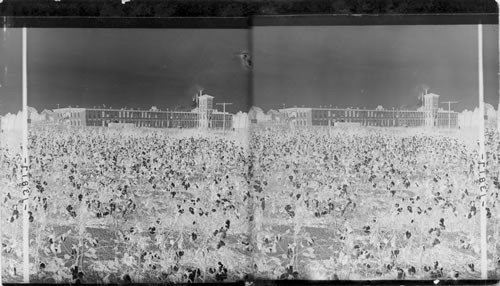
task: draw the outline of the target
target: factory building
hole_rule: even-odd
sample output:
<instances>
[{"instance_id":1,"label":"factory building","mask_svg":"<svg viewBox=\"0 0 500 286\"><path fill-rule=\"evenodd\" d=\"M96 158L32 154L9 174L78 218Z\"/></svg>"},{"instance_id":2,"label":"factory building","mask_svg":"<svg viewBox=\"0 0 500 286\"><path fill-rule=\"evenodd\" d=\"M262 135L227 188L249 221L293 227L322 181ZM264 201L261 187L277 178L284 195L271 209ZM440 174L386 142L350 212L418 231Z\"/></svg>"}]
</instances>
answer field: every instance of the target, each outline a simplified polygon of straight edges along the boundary
<instances>
[{"instance_id":1,"label":"factory building","mask_svg":"<svg viewBox=\"0 0 500 286\"><path fill-rule=\"evenodd\" d=\"M189 112L169 111L161 111L156 109L146 110L121 109L91 108L61 108L53 110L57 122L71 126L93 126L108 127L110 123L121 123L138 127L163 128L190 128L213 129L222 129L225 124L225 129L232 128L232 114L220 112L213 108L213 97L209 95L204 94L197 97L199 102L198 107Z\"/></svg>"},{"instance_id":2,"label":"factory building","mask_svg":"<svg viewBox=\"0 0 500 286\"><path fill-rule=\"evenodd\" d=\"M423 102L423 106L416 110L399 110L395 109L387 110L380 106L375 109L343 108L292 108L280 109L279 111L287 115L289 122L295 126L334 126L339 123L357 123L362 126L401 127L456 128L458 125L458 113L453 111L448 111L438 108L438 103L439 95L432 93L426 93L422 95Z\"/></svg>"}]
</instances>

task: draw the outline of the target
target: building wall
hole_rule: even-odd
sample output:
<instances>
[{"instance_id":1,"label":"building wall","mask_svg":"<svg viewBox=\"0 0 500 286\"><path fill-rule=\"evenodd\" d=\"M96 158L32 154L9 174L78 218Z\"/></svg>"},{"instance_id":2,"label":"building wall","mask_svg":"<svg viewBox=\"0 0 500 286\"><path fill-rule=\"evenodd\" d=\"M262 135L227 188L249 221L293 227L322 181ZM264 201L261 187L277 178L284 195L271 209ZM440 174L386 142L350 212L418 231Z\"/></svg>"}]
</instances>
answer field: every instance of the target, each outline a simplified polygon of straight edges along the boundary
<instances>
[{"instance_id":1,"label":"building wall","mask_svg":"<svg viewBox=\"0 0 500 286\"><path fill-rule=\"evenodd\" d=\"M202 95L204 96L200 96L198 100L199 100L199 109L202 110L209 110L213 109L213 97L206 95Z\"/></svg>"},{"instance_id":2,"label":"building wall","mask_svg":"<svg viewBox=\"0 0 500 286\"><path fill-rule=\"evenodd\" d=\"M284 113L289 123L294 126L310 126L314 125L313 122L312 109L310 108L287 108L285 109L280 109L279 112Z\"/></svg>"},{"instance_id":3,"label":"building wall","mask_svg":"<svg viewBox=\"0 0 500 286\"><path fill-rule=\"evenodd\" d=\"M131 123L138 127L167 128L195 128L199 126L199 116L197 113L187 112L163 111L151 111L129 110L117 110L95 109L87 109L86 112L87 115L86 126L102 126L106 127L110 123Z\"/></svg>"},{"instance_id":4,"label":"building wall","mask_svg":"<svg viewBox=\"0 0 500 286\"><path fill-rule=\"evenodd\" d=\"M425 111L394 110L374 110L352 109L312 109L312 118L311 122L313 126L334 126L336 122L355 123L359 123L363 126L400 127L417 127L424 126L426 122ZM448 127L448 112L438 112L436 116L437 120L437 127ZM450 113L451 125L453 127L458 127L458 114L454 112Z\"/></svg>"},{"instance_id":5,"label":"building wall","mask_svg":"<svg viewBox=\"0 0 500 286\"><path fill-rule=\"evenodd\" d=\"M449 113L447 112L438 112L436 118L437 122L436 123L437 127L446 127L450 126L454 128L458 127L458 113L454 112Z\"/></svg>"},{"instance_id":6,"label":"building wall","mask_svg":"<svg viewBox=\"0 0 500 286\"><path fill-rule=\"evenodd\" d=\"M137 127L164 128L199 128L202 123L199 112L154 111L134 110L89 109L78 109L67 108L55 110L56 117L56 121L65 123L71 126L94 126L107 127L111 123L123 123L132 124ZM225 128L232 128L232 114L227 113L225 114L211 111L207 115L207 123L210 128L222 128L225 122Z\"/></svg>"},{"instance_id":7,"label":"building wall","mask_svg":"<svg viewBox=\"0 0 500 286\"><path fill-rule=\"evenodd\" d=\"M228 113L224 113L214 112L211 116L211 128L220 129L224 128L228 129L232 128L233 124L233 122L232 115Z\"/></svg>"}]
</instances>

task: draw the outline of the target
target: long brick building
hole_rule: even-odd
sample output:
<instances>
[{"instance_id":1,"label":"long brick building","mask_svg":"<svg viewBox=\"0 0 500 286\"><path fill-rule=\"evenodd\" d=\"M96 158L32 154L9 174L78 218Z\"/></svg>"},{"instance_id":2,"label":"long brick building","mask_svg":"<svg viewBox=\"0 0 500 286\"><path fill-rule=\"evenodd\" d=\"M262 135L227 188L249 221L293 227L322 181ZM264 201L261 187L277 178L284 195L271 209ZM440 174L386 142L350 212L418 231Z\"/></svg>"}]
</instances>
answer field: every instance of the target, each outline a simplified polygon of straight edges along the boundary
<instances>
[{"instance_id":1,"label":"long brick building","mask_svg":"<svg viewBox=\"0 0 500 286\"><path fill-rule=\"evenodd\" d=\"M438 103L439 95L432 93L423 94L423 106L416 110L398 110L394 109L388 110L379 107L375 109L343 108L292 108L280 109L279 111L286 114L292 124L296 126L334 126L339 123L357 123L363 126L402 127L441 127L446 128L450 127L455 128L458 126L458 113L453 111L446 111L438 108Z\"/></svg>"},{"instance_id":2,"label":"long brick building","mask_svg":"<svg viewBox=\"0 0 500 286\"><path fill-rule=\"evenodd\" d=\"M189 112L150 110L115 109L97 108L61 108L53 110L56 117L56 121L71 126L99 126L106 127L113 123L131 124L137 127L166 128L208 128L213 129L232 128L232 119L233 115L227 112L225 113L213 109L213 97L205 94L198 96L198 107Z\"/></svg>"}]
</instances>

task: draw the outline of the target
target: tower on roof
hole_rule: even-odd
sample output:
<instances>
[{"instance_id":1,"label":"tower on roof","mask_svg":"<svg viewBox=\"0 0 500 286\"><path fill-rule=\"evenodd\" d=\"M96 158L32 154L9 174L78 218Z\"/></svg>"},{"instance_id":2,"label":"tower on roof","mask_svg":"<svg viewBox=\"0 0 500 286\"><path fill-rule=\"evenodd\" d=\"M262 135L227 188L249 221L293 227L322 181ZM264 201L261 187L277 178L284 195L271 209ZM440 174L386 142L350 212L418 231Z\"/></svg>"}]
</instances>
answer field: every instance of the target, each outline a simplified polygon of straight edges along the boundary
<instances>
[{"instance_id":1,"label":"tower on roof","mask_svg":"<svg viewBox=\"0 0 500 286\"><path fill-rule=\"evenodd\" d=\"M213 99L214 97L207 94L202 94L202 92L200 89L200 93L198 99L199 124L200 128L209 128L210 119L213 112Z\"/></svg>"},{"instance_id":2,"label":"tower on roof","mask_svg":"<svg viewBox=\"0 0 500 286\"><path fill-rule=\"evenodd\" d=\"M199 103L199 109L200 111L204 111L213 109L213 99L214 97L207 94L202 94L204 95L200 95L198 99Z\"/></svg>"},{"instance_id":3,"label":"tower on roof","mask_svg":"<svg viewBox=\"0 0 500 286\"><path fill-rule=\"evenodd\" d=\"M425 116L425 126L428 127L432 127L436 126L439 101L439 97L440 95L428 92L427 88L422 95L423 99L423 108Z\"/></svg>"}]
</instances>

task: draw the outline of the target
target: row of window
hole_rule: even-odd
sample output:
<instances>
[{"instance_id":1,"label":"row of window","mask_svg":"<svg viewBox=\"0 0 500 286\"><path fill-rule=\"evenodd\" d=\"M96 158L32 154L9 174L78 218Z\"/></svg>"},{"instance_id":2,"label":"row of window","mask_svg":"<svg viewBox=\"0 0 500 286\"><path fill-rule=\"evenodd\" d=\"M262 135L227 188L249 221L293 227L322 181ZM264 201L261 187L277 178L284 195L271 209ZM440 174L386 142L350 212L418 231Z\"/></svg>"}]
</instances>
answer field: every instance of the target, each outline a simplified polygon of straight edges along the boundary
<instances>
[{"instance_id":1,"label":"row of window","mask_svg":"<svg viewBox=\"0 0 500 286\"><path fill-rule=\"evenodd\" d=\"M213 99L209 99L205 100L200 100L199 102L199 106L206 106L211 108L213 105Z\"/></svg>"},{"instance_id":2,"label":"row of window","mask_svg":"<svg viewBox=\"0 0 500 286\"><path fill-rule=\"evenodd\" d=\"M155 119L174 118L191 119L193 120L198 118L198 114L189 112L184 113L176 112L169 112L157 113L145 111L88 111L88 117L91 118L124 118Z\"/></svg>"},{"instance_id":3,"label":"row of window","mask_svg":"<svg viewBox=\"0 0 500 286\"><path fill-rule=\"evenodd\" d=\"M212 120L227 120L225 121L230 120L232 120L232 116L231 115L227 115L226 114L225 119L224 118L224 116L212 115Z\"/></svg>"},{"instance_id":4,"label":"row of window","mask_svg":"<svg viewBox=\"0 0 500 286\"><path fill-rule=\"evenodd\" d=\"M423 112L390 112L368 111L344 110L344 117L364 117L387 118L423 118L426 114ZM340 112L321 111L319 112L314 112L312 117L317 118L340 117L342 116ZM448 113L438 113L438 117L443 118L448 118ZM451 115L452 119L457 117L457 113L452 113Z\"/></svg>"},{"instance_id":5,"label":"row of window","mask_svg":"<svg viewBox=\"0 0 500 286\"><path fill-rule=\"evenodd\" d=\"M335 121L336 122L361 123L366 126L421 126L425 124L426 120L422 119L412 119L408 118L402 119L375 119L349 118L338 120L313 120L312 125L330 126L335 125ZM448 126L449 123L447 119L439 119L434 122L439 126ZM451 125L456 125L458 121L451 118ZM303 121L297 120L298 125L308 125Z\"/></svg>"},{"instance_id":6,"label":"row of window","mask_svg":"<svg viewBox=\"0 0 500 286\"><path fill-rule=\"evenodd\" d=\"M57 115L59 118L63 118L67 117L72 118L81 118L83 114L81 113L70 112L68 117L68 113L57 113Z\"/></svg>"},{"instance_id":7,"label":"row of window","mask_svg":"<svg viewBox=\"0 0 500 286\"><path fill-rule=\"evenodd\" d=\"M221 121L216 120L212 121L212 126L215 127L221 127L225 126L226 127L230 127L232 126L232 122L230 121L224 121L226 122L222 121Z\"/></svg>"},{"instance_id":8,"label":"row of window","mask_svg":"<svg viewBox=\"0 0 500 286\"><path fill-rule=\"evenodd\" d=\"M307 125L307 121L302 119L297 120L295 121L295 125L300 126L305 126Z\"/></svg>"},{"instance_id":9,"label":"row of window","mask_svg":"<svg viewBox=\"0 0 500 286\"><path fill-rule=\"evenodd\" d=\"M340 118L335 119L321 118L316 118L311 121L316 122L329 122L327 121L336 122L340 122L344 121L349 120L353 122L360 122L369 121L373 122L388 121L402 122L409 121L425 121L425 119L423 118L352 118L342 117ZM446 118L440 118L442 119L435 119L438 120L448 121L448 119ZM451 117L451 121L457 121L452 118Z\"/></svg>"},{"instance_id":10,"label":"row of window","mask_svg":"<svg viewBox=\"0 0 500 286\"><path fill-rule=\"evenodd\" d=\"M92 126L106 126L106 122L123 123L134 123L136 126L141 127L186 127L184 128L193 127L200 127L200 120L181 120L183 119L175 120L139 120L135 119L109 120L105 120L93 118L89 118L87 121L87 125ZM232 127L232 120L211 120L211 125L223 127L224 123L226 127Z\"/></svg>"},{"instance_id":11,"label":"row of window","mask_svg":"<svg viewBox=\"0 0 500 286\"><path fill-rule=\"evenodd\" d=\"M296 111L291 111L293 112L288 113L289 117L304 118L306 117L307 113L308 112Z\"/></svg>"}]
</instances>

